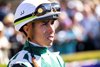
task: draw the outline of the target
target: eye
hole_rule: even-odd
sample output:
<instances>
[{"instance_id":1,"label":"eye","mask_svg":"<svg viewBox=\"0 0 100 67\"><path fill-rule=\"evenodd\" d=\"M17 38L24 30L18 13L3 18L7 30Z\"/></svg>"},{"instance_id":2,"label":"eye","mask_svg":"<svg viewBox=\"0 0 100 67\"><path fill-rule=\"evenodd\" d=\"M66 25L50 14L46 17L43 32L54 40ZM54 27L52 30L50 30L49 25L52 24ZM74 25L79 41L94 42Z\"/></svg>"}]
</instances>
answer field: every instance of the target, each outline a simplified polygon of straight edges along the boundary
<instances>
[{"instance_id":1,"label":"eye","mask_svg":"<svg viewBox=\"0 0 100 67\"><path fill-rule=\"evenodd\" d=\"M52 26L54 24L54 20L52 20L51 23Z\"/></svg>"},{"instance_id":2,"label":"eye","mask_svg":"<svg viewBox=\"0 0 100 67\"><path fill-rule=\"evenodd\" d=\"M48 22L45 22L41 25L48 25Z\"/></svg>"},{"instance_id":3,"label":"eye","mask_svg":"<svg viewBox=\"0 0 100 67\"><path fill-rule=\"evenodd\" d=\"M54 24L54 20L50 20L52 21L44 21L42 25L48 26L47 25L50 23L52 26Z\"/></svg>"}]
</instances>

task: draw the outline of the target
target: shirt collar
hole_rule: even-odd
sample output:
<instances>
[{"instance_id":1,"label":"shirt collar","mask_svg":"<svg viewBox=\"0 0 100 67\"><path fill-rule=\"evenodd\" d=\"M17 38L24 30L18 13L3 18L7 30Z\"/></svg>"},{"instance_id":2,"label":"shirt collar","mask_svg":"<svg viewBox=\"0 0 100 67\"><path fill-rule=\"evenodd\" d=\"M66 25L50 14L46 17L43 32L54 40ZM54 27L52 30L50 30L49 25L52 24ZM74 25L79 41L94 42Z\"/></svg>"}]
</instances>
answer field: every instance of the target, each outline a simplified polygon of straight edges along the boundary
<instances>
[{"instance_id":1,"label":"shirt collar","mask_svg":"<svg viewBox=\"0 0 100 67\"><path fill-rule=\"evenodd\" d=\"M33 57L34 54L39 55L43 54L47 52L47 48L46 47L42 47L37 44L27 41L26 42L23 49L29 51Z\"/></svg>"},{"instance_id":2,"label":"shirt collar","mask_svg":"<svg viewBox=\"0 0 100 67\"><path fill-rule=\"evenodd\" d=\"M34 46L41 47L41 46L37 44L30 41L28 42Z\"/></svg>"}]
</instances>

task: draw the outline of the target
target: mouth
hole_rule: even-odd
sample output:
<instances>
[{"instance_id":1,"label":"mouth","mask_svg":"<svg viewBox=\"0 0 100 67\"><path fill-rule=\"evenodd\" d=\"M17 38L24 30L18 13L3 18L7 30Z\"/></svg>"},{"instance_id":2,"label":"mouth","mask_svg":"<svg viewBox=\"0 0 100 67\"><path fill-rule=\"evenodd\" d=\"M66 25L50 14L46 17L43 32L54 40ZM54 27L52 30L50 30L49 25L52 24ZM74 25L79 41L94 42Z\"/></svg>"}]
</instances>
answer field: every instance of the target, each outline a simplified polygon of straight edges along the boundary
<instances>
[{"instance_id":1,"label":"mouth","mask_svg":"<svg viewBox=\"0 0 100 67\"><path fill-rule=\"evenodd\" d=\"M54 36L48 36L47 38L48 40L53 41L54 40Z\"/></svg>"}]
</instances>

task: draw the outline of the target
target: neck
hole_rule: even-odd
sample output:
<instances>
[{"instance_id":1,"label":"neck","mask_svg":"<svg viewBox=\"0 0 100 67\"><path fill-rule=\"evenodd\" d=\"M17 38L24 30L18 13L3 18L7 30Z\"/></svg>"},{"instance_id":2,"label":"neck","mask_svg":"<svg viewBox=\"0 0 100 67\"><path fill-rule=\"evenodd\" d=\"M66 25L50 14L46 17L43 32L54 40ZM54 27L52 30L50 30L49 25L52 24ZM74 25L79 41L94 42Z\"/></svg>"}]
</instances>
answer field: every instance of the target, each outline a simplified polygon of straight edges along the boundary
<instances>
[{"instance_id":1,"label":"neck","mask_svg":"<svg viewBox=\"0 0 100 67\"><path fill-rule=\"evenodd\" d=\"M29 40L29 41L31 44L38 46L38 47L46 47L46 48L49 47L49 46L47 46L45 44L40 44L36 41L35 40ZM51 46L51 45L50 46Z\"/></svg>"},{"instance_id":2,"label":"neck","mask_svg":"<svg viewBox=\"0 0 100 67\"><path fill-rule=\"evenodd\" d=\"M38 44L30 41L28 42L34 46L41 47L43 47Z\"/></svg>"}]
</instances>

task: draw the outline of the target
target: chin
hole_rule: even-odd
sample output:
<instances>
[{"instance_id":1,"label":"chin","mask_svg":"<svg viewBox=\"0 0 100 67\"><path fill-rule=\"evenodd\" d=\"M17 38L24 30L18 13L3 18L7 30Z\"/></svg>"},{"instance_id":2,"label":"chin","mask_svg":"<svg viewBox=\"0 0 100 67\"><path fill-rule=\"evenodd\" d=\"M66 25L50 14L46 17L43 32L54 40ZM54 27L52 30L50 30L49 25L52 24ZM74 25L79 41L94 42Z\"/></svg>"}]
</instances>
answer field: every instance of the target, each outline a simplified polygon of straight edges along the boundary
<instances>
[{"instance_id":1,"label":"chin","mask_svg":"<svg viewBox=\"0 0 100 67\"><path fill-rule=\"evenodd\" d=\"M54 45L52 44L54 43L50 43L50 46Z\"/></svg>"},{"instance_id":2,"label":"chin","mask_svg":"<svg viewBox=\"0 0 100 67\"><path fill-rule=\"evenodd\" d=\"M53 43L52 42L50 43L45 44L46 47L51 47Z\"/></svg>"},{"instance_id":3,"label":"chin","mask_svg":"<svg viewBox=\"0 0 100 67\"><path fill-rule=\"evenodd\" d=\"M48 47L50 47L54 44L52 42L48 44Z\"/></svg>"}]
</instances>

